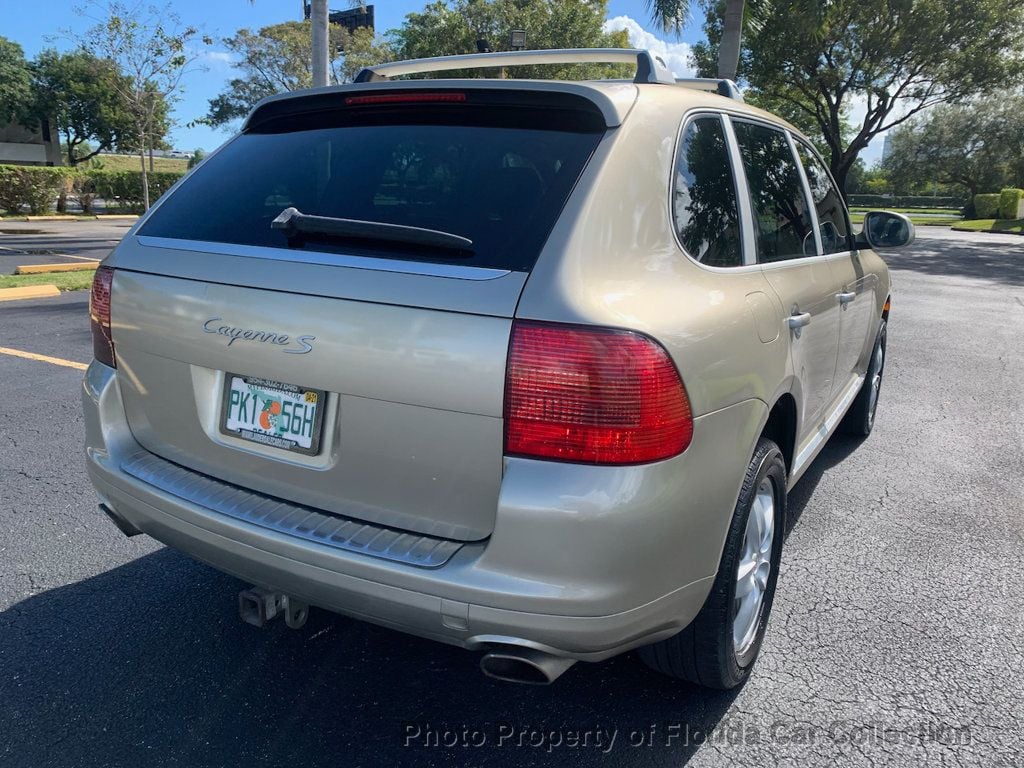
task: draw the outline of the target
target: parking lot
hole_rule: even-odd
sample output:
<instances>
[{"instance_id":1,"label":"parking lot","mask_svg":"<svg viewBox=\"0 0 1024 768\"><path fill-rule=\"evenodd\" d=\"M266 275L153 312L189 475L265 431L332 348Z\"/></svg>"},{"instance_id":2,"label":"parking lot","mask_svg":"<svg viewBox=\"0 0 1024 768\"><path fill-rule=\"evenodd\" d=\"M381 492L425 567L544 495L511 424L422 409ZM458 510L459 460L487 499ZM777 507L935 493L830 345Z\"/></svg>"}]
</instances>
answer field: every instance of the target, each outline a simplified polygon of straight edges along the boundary
<instances>
[{"instance_id":1,"label":"parking lot","mask_svg":"<svg viewBox=\"0 0 1024 768\"><path fill-rule=\"evenodd\" d=\"M1021 598L1024 569L1024 238L923 228L914 247L888 258L895 279L886 374L875 432L865 442L834 438L791 494L789 527L775 607L761 658L751 680L740 690L718 694L683 686L646 670L632 654L599 664L578 664L551 687L512 686L482 677L476 655L320 611L298 632L280 622L260 630L238 621L236 595L245 585L143 537L125 539L99 512L81 460L80 364L92 357L84 291L46 300L0 304L0 346L55 358L65 364L0 354L0 708L0 766L441 765L714 765L1021 765L1024 761L1024 602ZM91 255L125 231L74 230L71 223L42 234L0 235L0 247Z\"/></svg>"}]
</instances>

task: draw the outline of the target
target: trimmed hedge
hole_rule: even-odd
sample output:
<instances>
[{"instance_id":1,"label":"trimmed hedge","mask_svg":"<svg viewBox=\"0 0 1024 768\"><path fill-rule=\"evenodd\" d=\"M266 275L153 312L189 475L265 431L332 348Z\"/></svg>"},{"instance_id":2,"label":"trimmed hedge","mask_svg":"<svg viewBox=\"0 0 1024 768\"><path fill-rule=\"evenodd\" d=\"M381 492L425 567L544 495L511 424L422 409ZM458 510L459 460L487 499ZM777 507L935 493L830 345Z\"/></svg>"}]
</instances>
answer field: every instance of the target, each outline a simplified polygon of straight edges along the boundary
<instances>
[{"instance_id":1,"label":"trimmed hedge","mask_svg":"<svg viewBox=\"0 0 1024 768\"><path fill-rule=\"evenodd\" d=\"M73 169L60 167L47 167L0 165L0 207L11 213L18 213L26 205L32 214L41 214L49 211L73 174Z\"/></svg>"},{"instance_id":2,"label":"trimmed hedge","mask_svg":"<svg viewBox=\"0 0 1024 768\"><path fill-rule=\"evenodd\" d=\"M1024 201L1024 190L1016 188L1008 188L1002 190L999 196L999 218L1006 220L1015 220L1022 217L1021 202Z\"/></svg>"},{"instance_id":3,"label":"trimmed hedge","mask_svg":"<svg viewBox=\"0 0 1024 768\"><path fill-rule=\"evenodd\" d=\"M975 216L979 219L993 219L998 218L1001 198L1001 193L993 193L989 194L979 194L975 195L974 200Z\"/></svg>"},{"instance_id":4,"label":"trimmed hedge","mask_svg":"<svg viewBox=\"0 0 1024 768\"><path fill-rule=\"evenodd\" d=\"M960 208L963 204L962 200L955 197L921 196L900 196L857 194L852 194L848 196L848 205L859 207L897 208Z\"/></svg>"},{"instance_id":5,"label":"trimmed hedge","mask_svg":"<svg viewBox=\"0 0 1024 768\"><path fill-rule=\"evenodd\" d=\"M78 202L84 212L90 212L94 198L103 198L107 204L120 210L141 211L143 206L141 171L116 171L96 169L57 167L0 165L0 208L17 215L26 206L32 214L45 214L53 208L61 191L66 192L69 198ZM151 204L172 186L183 174L164 172L151 172L147 174Z\"/></svg>"}]
</instances>

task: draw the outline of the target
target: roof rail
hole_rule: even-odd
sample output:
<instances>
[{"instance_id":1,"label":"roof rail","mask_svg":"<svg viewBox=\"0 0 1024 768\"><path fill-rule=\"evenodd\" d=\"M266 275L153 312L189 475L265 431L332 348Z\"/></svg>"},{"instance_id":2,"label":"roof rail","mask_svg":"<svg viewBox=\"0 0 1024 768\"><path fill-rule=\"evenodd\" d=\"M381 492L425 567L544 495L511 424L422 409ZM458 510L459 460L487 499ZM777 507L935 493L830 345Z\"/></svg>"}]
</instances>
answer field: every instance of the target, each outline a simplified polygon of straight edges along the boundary
<instances>
[{"instance_id":1,"label":"roof rail","mask_svg":"<svg viewBox=\"0 0 1024 768\"><path fill-rule=\"evenodd\" d=\"M437 57L385 63L362 69L355 78L354 83L376 82L397 76L450 70L549 64L592 63L627 63L636 65L635 83L676 84L676 78L661 57L646 50L609 48L565 49L510 51Z\"/></svg>"},{"instance_id":2,"label":"roof rail","mask_svg":"<svg viewBox=\"0 0 1024 768\"><path fill-rule=\"evenodd\" d=\"M675 82L681 86L694 89L713 93L742 102L744 98L735 82L729 79L705 78L677 78Z\"/></svg>"}]
</instances>

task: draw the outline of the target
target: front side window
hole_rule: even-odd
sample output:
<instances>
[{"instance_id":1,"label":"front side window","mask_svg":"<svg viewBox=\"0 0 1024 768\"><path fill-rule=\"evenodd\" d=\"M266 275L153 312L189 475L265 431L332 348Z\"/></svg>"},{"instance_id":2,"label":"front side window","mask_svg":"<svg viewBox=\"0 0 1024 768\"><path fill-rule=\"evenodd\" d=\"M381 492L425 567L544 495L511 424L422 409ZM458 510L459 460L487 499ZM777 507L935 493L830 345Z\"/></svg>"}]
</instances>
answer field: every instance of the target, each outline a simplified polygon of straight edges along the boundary
<instances>
[{"instance_id":1,"label":"front side window","mask_svg":"<svg viewBox=\"0 0 1024 768\"><path fill-rule=\"evenodd\" d=\"M733 121L748 184L755 219L756 249L759 263L773 262L816 255L816 248L811 219L798 167L786 136L782 131L749 122Z\"/></svg>"},{"instance_id":2,"label":"front side window","mask_svg":"<svg viewBox=\"0 0 1024 768\"><path fill-rule=\"evenodd\" d=\"M803 143L798 141L797 145L800 158L807 176L816 211L824 254L852 251L851 230L846 209L843 199L824 166L817 158Z\"/></svg>"},{"instance_id":3,"label":"front side window","mask_svg":"<svg viewBox=\"0 0 1024 768\"><path fill-rule=\"evenodd\" d=\"M742 265L742 258L736 189L721 118L713 116L696 118L687 126L681 139L676 166L673 196L673 210L674 222L680 241L688 253L696 260L709 265L725 267Z\"/></svg>"}]
</instances>

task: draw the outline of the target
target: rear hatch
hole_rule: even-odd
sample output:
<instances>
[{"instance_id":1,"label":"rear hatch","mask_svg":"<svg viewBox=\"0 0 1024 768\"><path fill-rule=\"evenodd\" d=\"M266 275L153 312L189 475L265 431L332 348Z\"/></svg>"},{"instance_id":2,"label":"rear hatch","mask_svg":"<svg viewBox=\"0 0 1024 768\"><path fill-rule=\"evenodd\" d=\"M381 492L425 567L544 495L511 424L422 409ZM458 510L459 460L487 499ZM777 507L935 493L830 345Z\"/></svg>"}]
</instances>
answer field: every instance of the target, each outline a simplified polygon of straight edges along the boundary
<instances>
[{"instance_id":1,"label":"rear hatch","mask_svg":"<svg viewBox=\"0 0 1024 768\"><path fill-rule=\"evenodd\" d=\"M595 101L570 92L478 88L414 88L355 88L272 102L249 118L245 131L204 162L128 236L108 262L113 267L112 330L122 393L131 430L144 449L189 468L266 494L371 522L459 540L484 539L493 527L501 476L503 388L511 322L523 285L561 211L609 124Z\"/></svg>"}]
</instances>

